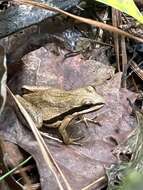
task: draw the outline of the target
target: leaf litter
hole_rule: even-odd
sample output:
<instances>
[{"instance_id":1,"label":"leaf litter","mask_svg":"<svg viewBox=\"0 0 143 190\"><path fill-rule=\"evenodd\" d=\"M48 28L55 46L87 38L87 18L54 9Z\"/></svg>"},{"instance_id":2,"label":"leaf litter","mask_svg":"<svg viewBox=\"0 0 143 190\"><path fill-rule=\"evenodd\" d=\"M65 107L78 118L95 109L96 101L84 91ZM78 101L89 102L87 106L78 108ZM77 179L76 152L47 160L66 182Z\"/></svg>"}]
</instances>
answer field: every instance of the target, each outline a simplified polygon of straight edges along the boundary
<instances>
[{"instance_id":1,"label":"leaf litter","mask_svg":"<svg viewBox=\"0 0 143 190\"><path fill-rule=\"evenodd\" d=\"M67 90L75 89L80 87L84 87L90 85L95 85L97 92L105 98L105 105L101 110L84 115L89 118L96 118L99 124L89 123L87 129L83 123L75 123L70 130L71 134L77 136L82 133L85 137L80 141L82 145L65 145L62 143L50 139L44 138L45 142L54 158L65 176L72 189L86 189L86 187L97 189L101 189L103 184L97 183L100 178L106 179L106 173L105 169L118 162L117 158L113 153L114 148L126 139L136 124L136 120L131 114L132 111L127 98L133 101L136 99L136 94L124 88L121 88L121 83L122 73L115 72L115 69L110 64L106 55L101 49L100 56L95 58L93 57L87 60L81 53L72 57L65 58L65 54L69 53L67 49L62 48L55 43L42 44L41 48L34 50L35 48L31 48L27 51L27 46L26 44L20 53L19 49L24 43L23 33L22 36L22 43L17 47L17 55L10 47L11 54L8 54L8 59L11 63L17 61L17 62L22 60L22 64L19 62L21 68L13 72L7 84L15 94L21 93L21 87L24 85L50 86ZM16 112L15 111L15 106L8 94L8 96L5 108L0 119L0 135L2 140L5 141L16 144L28 153L31 154L35 161L39 174L40 182L42 190L53 189L58 189L57 182L45 162L36 140L31 131L23 125ZM57 130L46 129L46 132L52 136L59 138L57 134ZM17 34L19 35L14 37L14 44L17 44L17 39L22 34ZM97 50L93 48L91 54ZM13 70L13 66L9 66L10 70ZM30 30L34 30L32 26Z\"/></svg>"},{"instance_id":2,"label":"leaf litter","mask_svg":"<svg viewBox=\"0 0 143 190\"><path fill-rule=\"evenodd\" d=\"M97 118L101 126L93 124L89 124L89 129L86 129L84 125L79 123L76 127L81 130L85 137L83 140L83 146L79 147L80 146L70 145L66 146L60 143L54 142L52 140L44 139L50 149L51 152L73 189L81 189L88 185L102 176L105 175L104 167L116 162L116 158L112 153L113 148L126 137L133 127L134 119L130 116L129 105L126 98L136 98L135 94L127 90L120 90L121 78L121 73L117 73L116 75L112 76L107 75L106 79L111 77L111 79L102 84L98 85L96 88L98 93L104 96L106 103L103 109L98 112L100 113L85 114L91 118L99 115ZM64 62L60 61L64 58L57 58L53 57L54 61L52 59L52 54L43 52L43 47L37 50L28 54L23 58L24 64L23 70L19 75L16 73L17 80L12 80L10 82L10 86L18 88L24 84L33 85L31 84L44 85L52 85L56 87L68 89L80 87L86 85L92 84L97 80L96 78L98 74L94 75L96 66L96 62L91 60L87 62L80 58L80 55L73 58L71 63L71 58L67 58ZM5 112L1 118L1 131L0 131L2 138L17 144L32 155L36 162L40 176L41 185L42 189L47 189L47 186L53 189L57 188L50 173L49 173L39 149L36 141L31 132L21 124L11 106L9 105L5 107ZM106 71L111 69L109 65L109 69L105 64ZM53 77L49 78L50 75L56 75ZM37 65L39 66L38 71L40 72L37 72ZM14 86L11 82L14 81ZM59 76L56 76L58 72ZM32 80L36 78L36 81ZM41 64L38 65L39 61ZM35 77L32 76L33 73ZM115 139L115 144L113 139ZM70 73L70 76L67 74ZM7 116L7 119L4 117Z\"/></svg>"}]
</instances>

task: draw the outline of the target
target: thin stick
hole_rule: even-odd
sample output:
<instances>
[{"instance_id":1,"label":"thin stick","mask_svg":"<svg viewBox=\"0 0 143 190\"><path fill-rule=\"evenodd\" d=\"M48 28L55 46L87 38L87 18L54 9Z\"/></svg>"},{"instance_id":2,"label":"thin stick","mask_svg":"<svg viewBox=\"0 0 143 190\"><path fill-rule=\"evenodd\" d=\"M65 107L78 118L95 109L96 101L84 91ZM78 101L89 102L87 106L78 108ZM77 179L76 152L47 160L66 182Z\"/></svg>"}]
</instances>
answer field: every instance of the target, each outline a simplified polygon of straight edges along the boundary
<instances>
[{"instance_id":1,"label":"thin stick","mask_svg":"<svg viewBox=\"0 0 143 190\"><path fill-rule=\"evenodd\" d=\"M101 177L90 184L80 190L90 190L91 188L95 188L95 184L96 186L97 184L102 182L106 182L106 180L107 180L105 176L103 176Z\"/></svg>"}]
</instances>

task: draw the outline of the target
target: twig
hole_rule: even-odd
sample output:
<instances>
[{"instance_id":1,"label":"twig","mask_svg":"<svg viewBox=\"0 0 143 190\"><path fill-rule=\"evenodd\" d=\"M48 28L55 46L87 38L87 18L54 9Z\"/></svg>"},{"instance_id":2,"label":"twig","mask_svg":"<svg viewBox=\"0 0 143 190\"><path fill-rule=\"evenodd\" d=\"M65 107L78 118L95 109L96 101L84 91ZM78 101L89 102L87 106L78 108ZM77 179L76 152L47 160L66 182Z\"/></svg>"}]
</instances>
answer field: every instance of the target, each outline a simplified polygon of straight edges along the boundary
<instances>
[{"instance_id":1,"label":"twig","mask_svg":"<svg viewBox=\"0 0 143 190\"><path fill-rule=\"evenodd\" d=\"M118 70L119 73L121 71L120 66L120 45L119 41L120 43L119 37L120 36L116 33L113 34L114 42L114 47L116 55L116 59ZM113 26L118 27L119 25L120 20L119 19L119 15L120 17L119 11L115 10L117 9L112 8L112 22Z\"/></svg>"},{"instance_id":2,"label":"twig","mask_svg":"<svg viewBox=\"0 0 143 190\"><path fill-rule=\"evenodd\" d=\"M90 184L80 190L89 190L96 187L94 186L102 182L103 183L105 183L107 180L106 176L103 176L101 177Z\"/></svg>"},{"instance_id":3,"label":"twig","mask_svg":"<svg viewBox=\"0 0 143 190\"><path fill-rule=\"evenodd\" d=\"M143 39L142 39L138 37L136 37L131 34L129 34L129 33L110 25L96 21L91 19L85 18L78 16L72 14L60 9L56 7L50 6L46 4L42 3L34 2L36 1L26 0L13 0L14 2L19 3L30 5L41 8L51 11L57 12L65 15L75 19L81 22L83 22L94 26L110 32L117 33L120 35L122 35L143 43Z\"/></svg>"}]
</instances>

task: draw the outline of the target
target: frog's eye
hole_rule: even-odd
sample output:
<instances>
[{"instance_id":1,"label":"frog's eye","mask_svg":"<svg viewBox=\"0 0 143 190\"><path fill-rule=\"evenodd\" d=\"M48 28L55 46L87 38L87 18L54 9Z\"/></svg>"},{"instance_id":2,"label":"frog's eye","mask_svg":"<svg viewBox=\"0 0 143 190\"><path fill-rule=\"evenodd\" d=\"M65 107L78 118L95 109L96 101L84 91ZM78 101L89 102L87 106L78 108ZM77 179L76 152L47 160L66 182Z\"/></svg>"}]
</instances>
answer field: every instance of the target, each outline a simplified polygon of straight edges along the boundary
<instances>
[{"instance_id":1,"label":"frog's eye","mask_svg":"<svg viewBox=\"0 0 143 190\"><path fill-rule=\"evenodd\" d=\"M91 93L96 90L91 86L89 86L85 89L89 92Z\"/></svg>"},{"instance_id":2,"label":"frog's eye","mask_svg":"<svg viewBox=\"0 0 143 190\"><path fill-rule=\"evenodd\" d=\"M89 105L93 104L93 99L92 101L89 97L88 99L84 99L82 102L82 105Z\"/></svg>"}]
</instances>

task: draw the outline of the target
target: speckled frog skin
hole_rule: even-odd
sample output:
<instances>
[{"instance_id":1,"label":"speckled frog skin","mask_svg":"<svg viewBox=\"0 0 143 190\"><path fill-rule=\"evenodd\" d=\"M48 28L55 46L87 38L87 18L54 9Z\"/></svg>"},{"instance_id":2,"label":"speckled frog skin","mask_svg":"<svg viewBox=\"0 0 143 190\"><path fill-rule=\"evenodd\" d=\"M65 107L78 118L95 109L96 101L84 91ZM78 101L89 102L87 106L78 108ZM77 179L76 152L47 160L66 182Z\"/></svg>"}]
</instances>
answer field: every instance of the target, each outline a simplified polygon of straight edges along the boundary
<instances>
[{"instance_id":1,"label":"speckled frog skin","mask_svg":"<svg viewBox=\"0 0 143 190\"><path fill-rule=\"evenodd\" d=\"M51 126L57 127L55 126L60 127L59 122L59 121L62 122L65 118L66 117L71 115L76 116L93 111L99 109L103 106L104 102L104 100L100 95L96 93L95 89L91 86L87 86L87 87L67 91L60 89L49 87L47 87L44 89L36 87L31 87L30 89L30 93L26 94L25 93L22 97L18 95L16 96L20 102L27 111L35 123L37 127L38 128L42 127L43 121L48 122L53 125Z\"/></svg>"}]
</instances>

